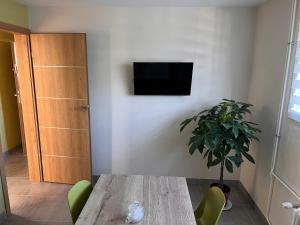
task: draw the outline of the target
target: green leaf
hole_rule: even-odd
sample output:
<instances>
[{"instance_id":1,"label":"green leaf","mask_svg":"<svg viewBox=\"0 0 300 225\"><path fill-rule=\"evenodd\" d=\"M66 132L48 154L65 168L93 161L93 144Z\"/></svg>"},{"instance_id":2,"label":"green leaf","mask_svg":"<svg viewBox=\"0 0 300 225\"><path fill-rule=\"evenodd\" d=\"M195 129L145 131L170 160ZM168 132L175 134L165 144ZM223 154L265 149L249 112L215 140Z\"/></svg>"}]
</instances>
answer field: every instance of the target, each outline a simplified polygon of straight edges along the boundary
<instances>
[{"instance_id":1,"label":"green leaf","mask_svg":"<svg viewBox=\"0 0 300 225\"><path fill-rule=\"evenodd\" d=\"M220 158L216 158L216 159L212 161L211 166L215 166L221 163L222 159Z\"/></svg>"},{"instance_id":2,"label":"green leaf","mask_svg":"<svg viewBox=\"0 0 300 225\"><path fill-rule=\"evenodd\" d=\"M243 146L242 149L243 151L248 152L249 152L249 147Z\"/></svg>"},{"instance_id":3,"label":"green leaf","mask_svg":"<svg viewBox=\"0 0 300 225\"><path fill-rule=\"evenodd\" d=\"M198 116L199 116L204 113L208 112L210 110L204 110L200 112L199 111Z\"/></svg>"},{"instance_id":4,"label":"green leaf","mask_svg":"<svg viewBox=\"0 0 300 225\"><path fill-rule=\"evenodd\" d=\"M232 124L226 123L223 124L224 127L226 127L224 128L228 130L229 129L232 127Z\"/></svg>"},{"instance_id":5,"label":"green leaf","mask_svg":"<svg viewBox=\"0 0 300 225\"><path fill-rule=\"evenodd\" d=\"M240 166L243 161L242 157L240 156L235 155L237 156L232 156L228 157L233 163L234 161L234 163L237 167L241 167Z\"/></svg>"},{"instance_id":6,"label":"green leaf","mask_svg":"<svg viewBox=\"0 0 300 225\"><path fill-rule=\"evenodd\" d=\"M241 152L245 157L247 159L254 164L255 164L255 160L254 159L251 155L244 151Z\"/></svg>"},{"instance_id":7,"label":"green leaf","mask_svg":"<svg viewBox=\"0 0 300 225\"><path fill-rule=\"evenodd\" d=\"M233 173L233 166L230 160L226 159L225 162L225 166L228 172Z\"/></svg>"},{"instance_id":8,"label":"green leaf","mask_svg":"<svg viewBox=\"0 0 300 225\"><path fill-rule=\"evenodd\" d=\"M192 137L191 137L188 145L190 145L194 143L198 145L202 143L203 139L203 136L201 135L196 135Z\"/></svg>"},{"instance_id":9,"label":"green leaf","mask_svg":"<svg viewBox=\"0 0 300 225\"><path fill-rule=\"evenodd\" d=\"M259 140L256 135L260 132L255 123L245 120L244 118L246 114L251 113L250 108L253 105L232 100L224 99L223 101L207 110L202 111L191 118L184 120L180 125L180 131L184 130L189 123L194 123L196 126L192 133L191 137L188 144L190 153L193 154L198 149L204 159L208 157L207 162L209 167L217 165L225 158L225 166L228 171L233 171L233 165L240 166L243 160L248 160L254 163L254 159L249 153L249 148L252 140Z\"/></svg>"},{"instance_id":10,"label":"green leaf","mask_svg":"<svg viewBox=\"0 0 300 225\"><path fill-rule=\"evenodd\" d=\"M245 121L246 123L254 125L259 125L259 124L249 121Z\"/></svg>"},{"instance_id":11,"label":"green leaf","mask_svg":"<svg viewBox=\"0 0 300 225\"><path fill-rule=\"evenodd\" d=\"M205 150L204 144L201 143L198 147L199 152L202 154L203 154L204 148Z\"/></svg>"},{"instance_id":12,"label":"green leaf","mask_svg":"<svg viewBox=\"0 0 300 225\"><path fill-rule=\"evenodd\" d=\"M252 139L254 139L259 142L260 142L260 139L253 135L250 135L251 140Z\"/></svg>"},{"instance_id":13,"label":"green leaf","mask_svg":"<svg viewBox=\"0 0 300 225\"><path fill-rule=\"evenodd\" d=\"M227 99L223 98L225 99L221 99L224 101L234 103L236 101Z\"/></svg>"},{"instance_id":14,"label":"green leaf","mask_svg":"<svg viewBox=\"0 0 300 225\"><path fill-rule=\"evenodd\" d=\"M234 126L232 130L235 138L238 138L239 132L239 130L237 126Z\"/></svg>"},{"instance_id":15,"label":"green leaf","mask_svg":"<svg viewBox=\"0 0 300 225\"><path fill-rule=\"evenodd\" d=\"M207 167L210 168L213 160L213 156L212 152L209 152L208 157L207 163Z\"/></svg>"},{"instance_id":16,"label":"green leaf","mask_svg":"<svg viewBox=\"0 0 300 225\"><path fill-rule=\"evenodd\" d=\"M213 141L211 137L207 135L206 134L204 138L205 144L205 145L209 147L211 150L215 149L215 144L214 146Z\"/></svg>"},{"instance_id":17,"label":"green leaf","mask_svg":"<svg viewBox=\"0 0 300 225\"><path fill-rule=\"evenodd\" d=\"M232 140L232 139L228 139L227 138L226 143L229 147L227 148L231 149L234 149L236 145L235 141Z\"/></svg>"},{"instance_id":18,"label":"green leaf","mask_svg":"<svg viewBox=\"0 0 300 225\"><path fill-rule=\"evenodd\" d=\"M251 111L248 109L243 109L243 112L247 112L247 113L251 114Z\"/></svg>"},{"instance_id":19,"label":"green leaf","mask_svg":"<svg viewBox=\"0 0 300 225\"><path fill-rule=\"evenodd\" d=\"M194 119L192 118L188 118L190 119L187 119L180 124L181 128L180 127L180 132L182 132L185 127Z\"/></svg>"},{"instance_id":20,"label":"green leaf","mask_svg":"<svg viewBox=\"0 0 300 225\"><path fill-rule=\"evenodd\" d=\"M203 157L205 159L210 151L208 150L207 149Z\"/></svg>"},{"instance_id":21,"label":"green leaf","mask_svg":"<svg viewBox=\"0 0 300 225\"><path fill-rule=\"evenodd\" d=\"M228 155L232 148L232 147L227 145L225 149L224 151L223 149L224 155Z\"/></svg>"},{"instance_id":22,"label":"green leaf","mask_svg":"<svg viewBox=\"0 0 300 225\"><path fill-rule=\"evenodd\" d=\"M195 151L198 147L198 145L194 143L190 146L189 151L189 152L192 156L193 155Z\"/></svg>"}]
</instances>

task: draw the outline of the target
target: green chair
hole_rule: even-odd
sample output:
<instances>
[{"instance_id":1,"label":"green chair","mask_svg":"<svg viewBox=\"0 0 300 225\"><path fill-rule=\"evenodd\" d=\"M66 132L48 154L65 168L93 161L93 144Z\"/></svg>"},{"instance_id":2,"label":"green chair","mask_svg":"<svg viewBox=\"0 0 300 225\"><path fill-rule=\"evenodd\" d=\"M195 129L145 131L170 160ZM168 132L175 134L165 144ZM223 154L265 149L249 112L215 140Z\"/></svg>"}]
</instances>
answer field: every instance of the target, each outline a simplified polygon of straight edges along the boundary
<instances>
[{"instance_id":1,"label":"green chair","mask_svg":"<svg viewBox=\"0 0 300 225\"><path fill-rule=\"evenodd\" d=\"M205 195L200 204L198 208L196 209L195 214L197 225L217 225L219 221L222 211L225 205L225 197L221 189L217 187L211 187Z\"/></svg>"},{"instance_id":2,"label":"green chair","mask_svg":"<svg viewBox=\"0 0 300 225\"><path fill-rule=\"evenodd\" d=\"M85 180L83 180L78 182L70 189L70 190L68 193L68 202L72 219L73 223L75 224L79 216L93 189L92 185L89 181Z\"/></svg>"}]
</instances>

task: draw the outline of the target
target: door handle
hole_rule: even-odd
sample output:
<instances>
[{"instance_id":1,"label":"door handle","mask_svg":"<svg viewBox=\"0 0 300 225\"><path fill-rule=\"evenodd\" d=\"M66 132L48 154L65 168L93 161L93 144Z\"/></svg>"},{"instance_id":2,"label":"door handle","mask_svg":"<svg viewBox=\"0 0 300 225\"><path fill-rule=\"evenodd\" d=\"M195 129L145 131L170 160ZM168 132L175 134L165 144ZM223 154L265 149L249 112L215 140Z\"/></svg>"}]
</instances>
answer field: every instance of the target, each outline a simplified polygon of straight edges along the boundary
<instances>
[{"instance_id":1,"label":"door handle","mask_svg":"<svg viewBox=\"0 0 300 225\"><path fill-rule=\"evenodd\" d=\"M283 208L288 209L292 209L293 211L293 217L292 221L293 219L292 225L299 225L300 223L300 205L298 204L294 204L290 202L283 202L282 205Z\"/></svg>"},{"instance_id":2,"label":"door handle","mask_svg":"<svg viewBox=\"0 0 300 225\"><path fill-rule=\"evenodd\" d=\"M300 205L298 204L294 204L290 202L283 202L282 205L283 208L290 209L299 209L300 207Z\"/></svg>"},{"instance_id":3,"label":"door handle","mask_svg":"<svg viewBox=\"0 0 300 225\"><path fill-rule=\"evenodd\" d=\"M80 106L79 109L80 111L85 112L89 110L90 106L88 105L84 105L86 106Z\"/></svg>"}]
</instances>

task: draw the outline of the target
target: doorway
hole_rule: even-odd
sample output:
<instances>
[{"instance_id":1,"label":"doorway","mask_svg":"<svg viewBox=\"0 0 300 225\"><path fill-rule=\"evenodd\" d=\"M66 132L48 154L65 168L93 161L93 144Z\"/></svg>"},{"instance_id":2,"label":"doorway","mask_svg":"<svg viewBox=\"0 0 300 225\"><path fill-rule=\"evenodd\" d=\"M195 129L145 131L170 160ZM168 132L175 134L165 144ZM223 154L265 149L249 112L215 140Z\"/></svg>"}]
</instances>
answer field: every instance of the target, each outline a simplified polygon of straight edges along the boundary
<instances>
[{"instance_id":1,"label":"doorway","mask_svg":"<svg viewBox=\"0 0 300 225\"><path fill-rule=\"evenodd\" d=\"M24 42L21 41L27 39L25 35L15 34L1 30L0 43L0 100L0 125L4 128L0 130L2 144L0 149L5 150L1 153L2 163L1 167L3 192L5 199L5 206L8 217L4 224L31 224L35 225L50 224L71 224L71 218L69 212L66 195L71 186L64 184L44 183L42 177L39 172L39 167L35 167L34 162L39 161L33 156L37 156L33 150L38 148L38 142L30 140L38 140L37 134L31 130L36 126L34 120L34 114L27 113L23 115L22 105L28 111L28 98L22 97L26 102L21 104L20 91L24 93L32 87L29 82L21 77L21 73L24 74L24 67L30 68L28 55L20 47ZM27 123L27 131L26 136L24 130L23 117L24 115ZM26 140L28 140L27 144L34 143L33 147L26 151ZM27 152L31 153L31 159L27 160ZM15 66L19 58L19 68ZM20 61L29 62L21 65ZM17 38L18 44L14 43ZM31 166L31 173L28 172ZM14 47L17 47L18 53ZM32 99L34 97L29 95Z\"/></svg>"},{"instance_id":2,"label":"doorway","mask_svg":"<svg viewBox=\"0 0 300 225\"><path fill-rule=\"evenodd\" d=\"M0 30L0 104L0 131L2 155L7 185L8 185L10 191L13 187L12 183L21 179L28 180L28 171L26 149L22 119L21 106L20 102L18 85L14 65L14 34ZM12 201L15 196L9 196ZM11 204L13 209L13 204Z\"/></svg>"},{"instance_id":3,"label":"doorway","mask_svg":"<svg viewBox=\"0 0 300 225\"><path fill-rule=\"evenodd\" d=\"M71 184L83 179L91 179L91 172L88 91L86 48L86 34L30 34L29 30L18 32L9 32L5 29L12 37L13 44L9 46L12 52L7 70L15 79L13 95L17 110L20 116L19 123L22 146L6 154L0 154L0 162L3 155L5 159L1 169L4 190L7 180L8 191L4 191L6 199L6 211L12 215L9 219L25 222L31 222L28 224L48 224L57 223L68 224L71 220L68 209L66 196Z\"/></svg>"},{"instance_id":4,"label":"doorway","mask_svg":"<svg viewBox=\"0 0 300 225\"><path fill-rule=\"evenodd\" d=\"M25 144L23 144L25 140L23 134L22 114L20 113L21 109L18 86L16 82L14 70L13 49L14 37L11 33L0 31L0 75L0 124L2 149L5 163L6 177L28 177L28 172L26 152Z\"/></svg>"}]
</instances>

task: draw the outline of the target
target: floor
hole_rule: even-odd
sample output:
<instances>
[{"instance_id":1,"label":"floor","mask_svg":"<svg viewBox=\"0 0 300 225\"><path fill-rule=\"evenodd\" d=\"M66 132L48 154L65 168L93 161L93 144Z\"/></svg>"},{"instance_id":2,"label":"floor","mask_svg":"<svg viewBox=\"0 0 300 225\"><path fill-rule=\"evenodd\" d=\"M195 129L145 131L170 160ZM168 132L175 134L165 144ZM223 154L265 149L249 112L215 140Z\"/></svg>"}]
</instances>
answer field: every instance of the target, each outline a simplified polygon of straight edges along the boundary
<instances>
[{"instance_id":1,"label":"floor","mask_svg":"<svg viewBox=\"0 0 300 225\"><path fill-rule=\"evenodd\" d=\"M71 218L69 214L66 196L70 187L69 185L45 183L33 183L28 180L27 163L26 158L21 149L8 155L5 161L5 165L12 215L2 224L9 225L72 225ZM220 225L265 225L259 213L258 213L250 203L248 198L237 184L232 184L231 200L233 203L233 209L227 212L223 212ZM203 194L209 185L209 181L188 180L188 185L192 201L193 207L196 208L201 200Z\"/></svg>"},{"instance_id":2,"label":"floor","mask_svg":"<svg viewBox=\"0 0 300 225\"><path fill-rule=\"evenodd\" d=\"M221 216L220 225L265 225L269 223L265 220L260 212L254 206L249 200L249 196L240 187L237 182L230 182L229 185L231 188L230 199L234 207L229 211L224 211ZM196 209L200 202L203 195L211 183L211 180L194 180L188 179L187 181L191 199L194 210Z\"/></svg>"},{"instance_id":3,"label":"floor","mask_svg":"<svg viewBox=\"0 0 300 225\"><path fill-rule=\"evenodd\" d=\"M69 212L66 198L70 185L46 183L35 183L28 180L27 157L22 153L22 149L19 149L5 156L5 167L11 210L12 215L2 224L9 225L70 225L72 224Z\"/></svg>"}]
</instances>

